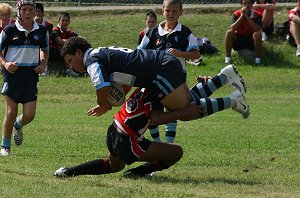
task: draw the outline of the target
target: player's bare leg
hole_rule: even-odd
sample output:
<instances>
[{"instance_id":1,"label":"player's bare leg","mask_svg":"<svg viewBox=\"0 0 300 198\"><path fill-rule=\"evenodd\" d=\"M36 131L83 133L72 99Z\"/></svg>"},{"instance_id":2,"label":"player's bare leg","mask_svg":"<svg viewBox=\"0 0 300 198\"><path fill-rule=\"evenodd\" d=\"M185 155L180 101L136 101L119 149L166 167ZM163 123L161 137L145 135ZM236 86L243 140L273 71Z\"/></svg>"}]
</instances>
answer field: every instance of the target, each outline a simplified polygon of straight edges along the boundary
<instances>
[{"instance_id":1,"label":"player's bare leg","mask_svg":"<svg viewBox=\"0 0 300 198\"><path fill-rule=\"evenodd\" d=\"M158 142L152 142L150 146L147 150L142 156L139 160L140 161L144 161L148 162L135 168L130 169L125 172L123 176L129 177L133 176L144 177L156 171L160 171L168 168L173 165L180 160L183 155L183 150L180 145L174 143Z\"/></svg>"},{"instance_id":2,"label":"player's bare leg","mask_svg":"<svg viewBox=\"0 0 300 198\"><path fill-rule=\"evenodd\" d=\"M183 83L172 92L161 100L160 102L169 110L171 111L173 110L185 108L190 103L192 98L188 87L186 83Z\"/></svg>"}]
</instances>

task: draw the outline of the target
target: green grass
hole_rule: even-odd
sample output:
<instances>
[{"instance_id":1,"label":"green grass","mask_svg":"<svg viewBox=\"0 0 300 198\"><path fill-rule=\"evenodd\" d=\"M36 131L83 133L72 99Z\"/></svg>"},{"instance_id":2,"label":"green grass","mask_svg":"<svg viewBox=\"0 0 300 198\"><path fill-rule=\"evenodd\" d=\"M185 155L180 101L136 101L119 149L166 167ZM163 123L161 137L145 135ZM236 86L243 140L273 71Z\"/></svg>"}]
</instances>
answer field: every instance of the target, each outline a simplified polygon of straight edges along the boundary
<instances>
[{"instance_id":1,"label":"green grass","mask_svg":"<svg viewBox=\"0 0 300 198\"><path fill-rule=\"evenodd\" d=\"M248 88L247 99L251 108L251 117L245 120L238 114L230 110L224 111L203 119L187 122L179 122L176 141L184 148L184 155L181 161L167 170L158 173L153 179L126 179L121 176L123 172L99 176L84 176L68 179L57 179L51 175L60 166L70 166L108 155L105 140L106 130L112 120L112 116L119 108L115 108L104 116L96 118L86 116L87 110L95 105L95 92L88 78L71 78L54 76L42 77L39 83L39 95L36 119L24 129L25 141L21 147L12 146L12 157L0 159L0 197L185 197L300 197L299 160L300 136L300 72L299 59L295 57L295 49L278 39L272 39L265 44L265 54L262 66L255 66L234 54L234 60L239 71L244 77ZM95 47L114 45L135 48L138 37L138 31L144 27L144 13L112 13L86 15L77 13L72 20L72 27L80 34L86 37ZM182 23L188 25L196 36L207 36L220 50L218 54L210 56L204 55L204 65L200 67L188 66L188 84L193 85L196 75L216 75L224 65L224 34L230 23L231 18L228 12L213 15L186 11L181 19ZM212 97L228 95L234 90L229 87L223 87ZM4 119L4 98L0 96L0 120ZM286 14L281 10L276 17L277 22L285 21Z\"/></svg>"}]
</instances>

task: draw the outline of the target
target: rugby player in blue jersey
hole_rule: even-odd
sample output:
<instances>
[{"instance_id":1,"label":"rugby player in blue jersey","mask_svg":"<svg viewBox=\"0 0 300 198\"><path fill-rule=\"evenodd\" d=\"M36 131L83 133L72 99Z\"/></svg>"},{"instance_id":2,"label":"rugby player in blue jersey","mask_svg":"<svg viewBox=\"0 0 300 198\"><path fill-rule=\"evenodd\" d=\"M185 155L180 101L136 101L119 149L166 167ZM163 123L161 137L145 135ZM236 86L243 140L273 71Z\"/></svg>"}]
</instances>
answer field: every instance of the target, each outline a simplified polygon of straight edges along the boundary
<instances>
[{"instance_id":1,"label":"rugby player in blue jersey","mask_svg":"<svg viewBox=\"0 0 300 198\"><path fill-rule=\"evenodd\" d=\"M1 156L6 156L10 155L11 141L12 132L14 131L14 141L17 146L22 145L23 137L22 127L29 123L34 119L36 112L37 95L38 91L37 87L37 83L39 79L39 74L43 73L47 65L49 54L49 36L46 28L37 24L34 20L35 14L35 0L17 0L16 4L18 19L15 24L6 27L0 34L0 63L4 69L3 68L4 77L1 92L5 97L5 104L6 108L2 128ZM18 105L19 103L23 104L23 113L17 117L18 113Z\"/></svg>"},{"instance_id":2,"label":"rugby player in blue jersey","mask_svg":"<svg viewBox=\"0 0 300 198\"><path fill-rule=\"evenodd\" d=\"M96 48L92 48L90 44L82 37L72 37L66 42L61 51L67 65L72 69L80 73L88 72L92 82L96 90L97 102L101 111L101 115L105 113L112 108L108 101L108 97L111 87L112 82L133 87L148 88L152 98L160 102L169 111L181 109L187 107L193 100L202 97L191 93L186 83L186 76L182 68L180 61L172 55L164 51L148 49L139 49L133 50L126 48L110 47ZM245 94L244 82L232 65L230 65L221 70L218 81L217 80L214 90L225 84L229 84L239 89L241 96Z\"/></svg>"}]
</instances>

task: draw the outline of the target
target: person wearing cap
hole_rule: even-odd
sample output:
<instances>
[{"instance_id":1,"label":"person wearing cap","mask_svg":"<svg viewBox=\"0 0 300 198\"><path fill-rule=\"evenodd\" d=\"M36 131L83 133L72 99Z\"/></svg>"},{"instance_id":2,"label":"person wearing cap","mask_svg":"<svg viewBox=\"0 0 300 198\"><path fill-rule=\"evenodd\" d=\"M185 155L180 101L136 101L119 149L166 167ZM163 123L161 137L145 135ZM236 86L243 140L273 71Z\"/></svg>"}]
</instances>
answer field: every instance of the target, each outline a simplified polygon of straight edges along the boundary
<instances>
[{"instance_id":1,"label":"person wearing cap","mask_svg":"<svg viewBox=\"0 0 300 198\"><path fill-rule=\"evenodd\" d=\"M34 21L35 13L35 0L16 0L17 21L3 30L0 35L0 64L4 66L3 77L3 84L1 91L5 98L5 115L2 126L2 132L1 151L0 156L9 156L11 149L11 137L13 132L14 139L14 143L18 146L22 144L23 140L23 135L22 128L33 120L36 113L37 95L38 91L37 87L37 83L39 79L39 74L43 73L48 62L49 50L49 35L47 29ZM20 102L23 106L23 113L18 116L18 105Z\"/></svg>"}]
</instances>

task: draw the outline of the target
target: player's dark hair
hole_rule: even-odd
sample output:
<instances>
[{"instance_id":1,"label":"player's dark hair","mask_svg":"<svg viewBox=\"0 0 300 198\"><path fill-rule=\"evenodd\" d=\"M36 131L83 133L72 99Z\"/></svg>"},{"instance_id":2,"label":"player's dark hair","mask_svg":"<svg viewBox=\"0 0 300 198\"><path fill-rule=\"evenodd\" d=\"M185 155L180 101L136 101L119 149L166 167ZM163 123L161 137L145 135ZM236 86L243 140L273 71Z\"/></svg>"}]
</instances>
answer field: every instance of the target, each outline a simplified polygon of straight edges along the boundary
<instances>
[{"instance_id":1,"label":"player's dark hair","mask_svg":"<svg viewBox=\"0 0 300 198\"><path fill-rule=\"evenodd\" d=\"M242 5L244 3L242 2L246 0L244 0L240 0L240 4ZM254 4L255 0L250 0L251 4Z\"/></svg>"},{"instance_id":2,"label":"player's dark hair","mask_svg":"<svg viewBox=\"0 0 300 198\"><path fill-rule=\"evenodd\" d=\"M163 9L165 6L165 4L175 5L179 5L181 10L183 7L182 1L180 0L164 0L163 5Z\"/></svg>"},{"instance_id":3,"label":"player's dark hair","mask_svg":"<svg viewBox=\"0 0 300 198\"><path fill-rule=\"evenodd\" d=\"M146 15L145 19L146 21L148 16L149 17L155 18L156 22L157 20L157 16L153 10L151 10L147 12Z\"/></svg>"},{"instance_id":4,"label":"player's dark hair","mask_svg":"<svg viewBox=\"0 0 300 198\"><path fill-rule=\"evenodd\" d=\"M61 54L64 58L67 54L70 55L75 55L75 54L78 49L82 51L84 54L90 47L91 49L91 46L85 38L80 36L74 36L70 38L69 38L65 44L63 46L61 50Z\"/></svg>"},{"instance_id":5,"label":"player's dark hair","mask_svg":"<svg viewBox=\"0 0 300 198\"><path fill-rule=\"evenodd\" d=\"M36 3L36 9L40 9L43 13L44 12L44 8L43 4L39 3Z\"/></svg>"},{"instance_id":6,"label":"player's dark hair","mask_svg":"<svg viewBox=\"0 0 300 198\"><path fill-rule=\"evenodd\" d=\"M62 12L60 13L59 14L59 20L63 17L68 17L66 18L70 19L70 14L67 12Z\"/></svg>"}]
</instances>

